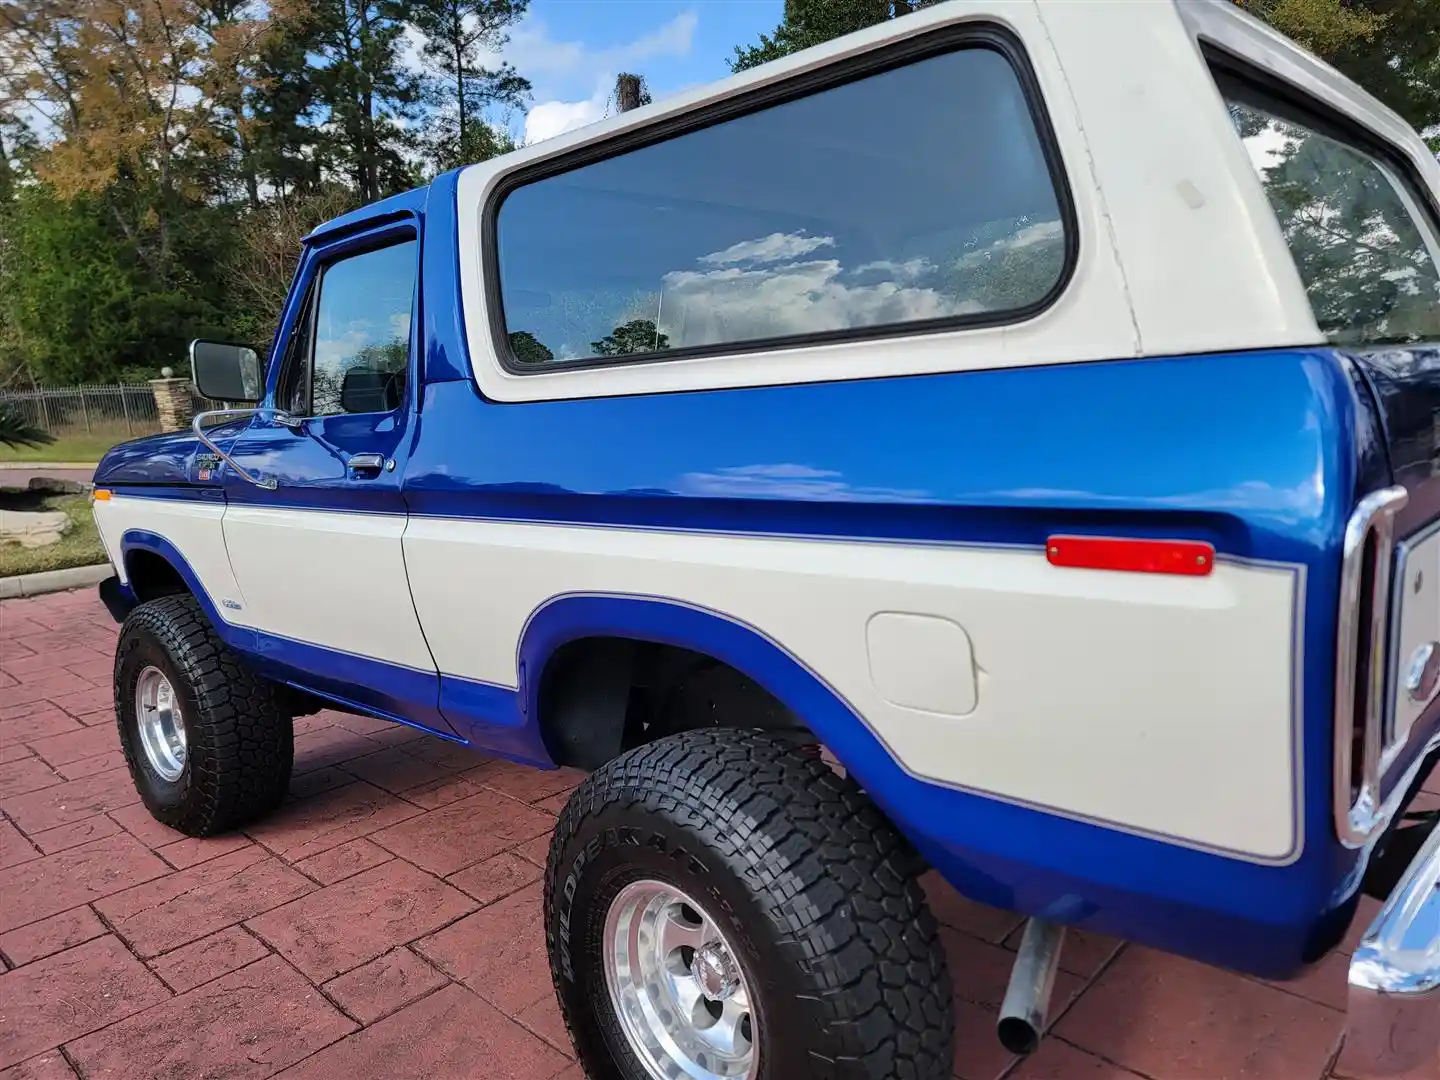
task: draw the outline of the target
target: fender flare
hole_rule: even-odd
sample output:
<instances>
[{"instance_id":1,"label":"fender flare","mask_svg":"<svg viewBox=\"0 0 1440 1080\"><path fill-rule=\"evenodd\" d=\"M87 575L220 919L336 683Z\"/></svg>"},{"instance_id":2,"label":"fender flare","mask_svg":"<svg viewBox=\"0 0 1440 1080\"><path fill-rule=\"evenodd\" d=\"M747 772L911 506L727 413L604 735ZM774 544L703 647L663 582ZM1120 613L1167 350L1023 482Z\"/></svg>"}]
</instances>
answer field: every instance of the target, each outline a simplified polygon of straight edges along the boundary
<instances>
[{"instance_id":1,"label":"fender flare","mask_svg":"<svg viewBox=\"0 0 1440 1080\"><path fill-rule=\"evenodd\" d=\"M174 569L201 607L208 618L221 634L225 637L228 624L221 616L215 604L186 559L170 541L157 533L140 529L128 529L122 535L120 542L120 565L126 576L122 586L132 601L138 600L129 582L128 557L132 552L141 551L155 555L163 559Z\"/></svg>"},{"instance_id":2,"label":"fender flare","mask_svg":"<svg viewBox=\"0 0 1440 1080\"><path fill-rule=\"evenodd\" d=\"M519 705L524 723L538 725L539 690L546 665L563 645L586 637L615 637L688 649L722 661L757 683L805 723L842 765L883 805L882 793L931 788L939 796L944 790L904 769L893 752L845 698L810 667L759 628L724 613L676 599L648 594L564 593L548 599L532 612L521 631L516 663ZM899 825L902 818L891 805L886 810Z\"/></svg>"}]
</instances>

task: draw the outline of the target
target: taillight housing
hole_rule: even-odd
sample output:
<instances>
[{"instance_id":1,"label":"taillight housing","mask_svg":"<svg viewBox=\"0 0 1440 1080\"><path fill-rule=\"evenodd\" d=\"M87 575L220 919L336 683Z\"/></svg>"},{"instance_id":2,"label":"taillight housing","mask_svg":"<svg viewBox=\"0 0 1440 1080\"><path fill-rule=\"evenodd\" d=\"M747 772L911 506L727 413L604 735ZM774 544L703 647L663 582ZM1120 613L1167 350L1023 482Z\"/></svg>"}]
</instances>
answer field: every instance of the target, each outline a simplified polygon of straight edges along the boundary
<instances>
[{"instance_id":1,"label":"taillight housing","mask_svg":"<svg viewBox=\"0 0 1440 1080\"><path fill-rule=\"evenodd\" d=\"M1349 847L1361 847L1383 825L1380 795L1382 730L1385 702L1387 633L1394 552L1394 517L1409 499L1405 488L1396 485L1363 497L1347 523L1343 544L1337 618L1334 711L1334 812L1338 838Z\"/></svg>"}]
</instances>

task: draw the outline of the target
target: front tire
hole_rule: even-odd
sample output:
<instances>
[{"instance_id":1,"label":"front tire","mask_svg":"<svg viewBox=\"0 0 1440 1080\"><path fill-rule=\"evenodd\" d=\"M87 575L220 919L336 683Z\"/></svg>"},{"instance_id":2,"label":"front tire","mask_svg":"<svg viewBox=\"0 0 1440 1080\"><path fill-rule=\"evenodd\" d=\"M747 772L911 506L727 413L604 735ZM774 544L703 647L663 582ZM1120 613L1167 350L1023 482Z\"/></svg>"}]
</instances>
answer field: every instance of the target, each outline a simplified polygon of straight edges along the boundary
<instances>
[{"instance_id":1,"label":"front tire","mask_svg":"<svg viewBox=\"0 0 1440 1080\"><path fill-rule=\"evenodd\" d=\"M252 673L221 640L192 597L176 595L151 600L135 608L124 621L117 646L114 681L117 722L122 749L139 795L154 819L191 836L210 836L242 826L274 810L287 792L293 760L293 727L276 687Z\"/></svg>"},{"instance_id":2,"label":"front tire","mask_svg":"<svg viewBox=\"0 0 1440 1080\"><path fill-rule=\"evenodd\" d=\"M590 776L573 794L553 834L546 875L547 949L561 1010L591 1080L648 1080L668 1076L789 1080L801 1076L942 1080L953 1072L952 990L938 933L918 883L919 860L902 837L852 781L835 775L794 737L755 730L709 729L673 735L624 754Z\"/></svg>"}]
</instances>

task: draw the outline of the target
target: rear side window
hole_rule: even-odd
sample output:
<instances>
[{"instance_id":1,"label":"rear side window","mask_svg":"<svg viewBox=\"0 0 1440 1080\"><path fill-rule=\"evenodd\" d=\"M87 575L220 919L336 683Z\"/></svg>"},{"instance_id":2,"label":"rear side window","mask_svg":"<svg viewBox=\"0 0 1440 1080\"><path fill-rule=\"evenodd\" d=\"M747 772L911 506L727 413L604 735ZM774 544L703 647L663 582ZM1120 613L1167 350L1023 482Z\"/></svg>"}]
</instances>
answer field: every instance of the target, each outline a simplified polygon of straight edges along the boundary
<instances>
[{"instance_id":1,"label":"rear side window","mask_svg":"<svg viewBox=\"0 0 1440 1080\"><path fill-rule=\"evenodd\" d=\"M1395 170L1368 150L1234 96L1228 102L1230 114L1277 217L1306 289L1320 329L1333 342L1341 345L1396 344L1440 340L1440 247L1421 206Z\"/></svg>"},{"instance_id":2,"label":"rear side window","mask_svg":"<svg viewBox=\"0 0 1440 1080\"><path fill-rule=\"evenodd\" d=\"M1006 54L975 44L857 79L524 184L504 196L495 223L499 284L512 366L531 370L564 361L601 362L747 347L785 339L834 337L945 324L1002 322L1037 310L1058 290L1066 269L1067 238L1057 186L1025 89Z\"/></svg>"}]
</instances>

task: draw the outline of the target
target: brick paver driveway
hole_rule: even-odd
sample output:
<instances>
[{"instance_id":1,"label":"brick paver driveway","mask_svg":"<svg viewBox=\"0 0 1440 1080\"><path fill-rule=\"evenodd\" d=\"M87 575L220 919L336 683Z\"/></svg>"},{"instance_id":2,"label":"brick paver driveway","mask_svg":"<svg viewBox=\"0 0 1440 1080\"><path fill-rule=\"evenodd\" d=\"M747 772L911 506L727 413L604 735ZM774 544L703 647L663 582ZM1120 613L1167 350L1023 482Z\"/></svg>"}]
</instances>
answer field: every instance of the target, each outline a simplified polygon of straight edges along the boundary
<instances>
[{"instance_id":1,"label":"brick paver driveway","mask_svg":"<svg viewBox=\"0 0 1440 1080\"><path fill-rule=\"evenodd\" d=\"M347 1080L579 1077L550 989L544 954L539 885L549 826L577 777L490 761L403 727L331 713L298 721L292 800L246 834L199 841L155 824L138 803L117 747L109 683L114 626L88 591L0 604L0 1043L0 1080L295 1077ZM1320 1080L1337 1050L1344 996L1345 958L1333 957L1302 981L1280 988L1082 933L1071 935L1062 960L1055 1032L1035 1058L1016 1066L992 1037L1020 919L966 902L938 883L931 890L957 981L958 1077L972 1080L1010 1076L1032 1080L1226 1080Z\"/></svg>"}]
</instances>

